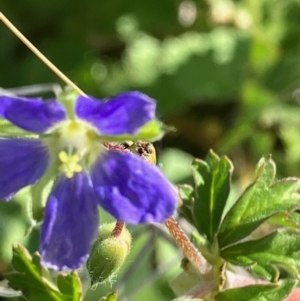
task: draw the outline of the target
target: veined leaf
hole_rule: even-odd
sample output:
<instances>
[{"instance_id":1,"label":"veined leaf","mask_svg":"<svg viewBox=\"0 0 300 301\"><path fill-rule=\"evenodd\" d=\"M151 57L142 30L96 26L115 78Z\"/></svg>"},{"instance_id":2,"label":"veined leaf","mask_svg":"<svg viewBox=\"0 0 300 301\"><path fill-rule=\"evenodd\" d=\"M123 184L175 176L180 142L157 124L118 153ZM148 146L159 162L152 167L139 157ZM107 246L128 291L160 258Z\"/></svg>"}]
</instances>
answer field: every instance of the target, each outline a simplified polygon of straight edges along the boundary
<instances>
[{"instance_id":1,"label":"veined leaf","mask_svg":"<svg viewBox=\"0 0 300 301\"><path fill-rule=\"evenodd\" d=\"M275 176L275 165L271 158L262 158L259 163L256 170L256 179L245 191L239 199L233 206L226 215L221 225L218 235L218 241L221 248L234 243L246 237L268 218L281 212L290 211L296 208L300 203L300 195L296 192L300 187L300 180L297 178L286 178L273 183Z\"/></svg>"},{"instance_id":2,"label":"veined leaf","mask_svg":"<svg viewBox=\"0 0 300 301\"><path fill-rule=\"evenodd\" d=\"M221 256L228 261L236 265L248 265L255 264L270 273L273 282L279 275L278 268L282 268L287 272L292 274L292 276L298 278L300 275L300 236L287 230L283 231L278 231L259 239L240 243L226 248L221 251Z\"/></svg>"},{"instance_id":3,"label":"veined leaf","mask_svg":"<svg viewBox=\"0 0 300 301\"><path fill-rule=\"evenodd\" d=\"M12 265L15 271L6 274L5 277L9 282L10 287L16 290L22 291L24 297L31 301L80 301L82 297L82 289L80 280L77 273L73 272L69 274L59 274L57 280L58 287L51 279L48 270L40 264L40 258L38 254L35 254L32 258L24 247L20 246L16 246L13 250L13 256Z\"/></svg>"},{"instance_id":4,"label":"veined leaf","mask_svg":"<svg viewBox=\"0 0 300 301\"><path fill-rule=\"evenodd\" d=\"M219 158L214 152L210 151L205 161L195 159L192 165L196 187L195 191L196 193L196 198L194 202L193 212L196 226L200 234L205 234L208 240L212 242L219 228L224 208L226 204L230 190L230 184L231 174L233 170L233 166L227 157L223 157Z\"/></svg>"},{"instance_id":5,"label":"veined leaf","mask_svg":"<svg viewBox=\"0 0 300 301\"><path fill-rule=\"evenodd\" d=\"M300 214L297 212L290 212L292 213L286 212L282 212L271 217L268 221L268 223L273 224L278 227L284 227L293 230L300 230Z\"/></svg>"},{"instance_id":6,"label":"veined leaf","mask_svg":"<svg viewBox=\"0 0 300 301\"><path fill-rule=\"evenodd\" d=\"M259 300L266 301L281 301L289 295L297 282L296 280L288 279L283 280L276 284L262 285L252 285L231 289L226 290L216 295L215 300L218 301L261 301Z\"/></svg>"}]
</instances>

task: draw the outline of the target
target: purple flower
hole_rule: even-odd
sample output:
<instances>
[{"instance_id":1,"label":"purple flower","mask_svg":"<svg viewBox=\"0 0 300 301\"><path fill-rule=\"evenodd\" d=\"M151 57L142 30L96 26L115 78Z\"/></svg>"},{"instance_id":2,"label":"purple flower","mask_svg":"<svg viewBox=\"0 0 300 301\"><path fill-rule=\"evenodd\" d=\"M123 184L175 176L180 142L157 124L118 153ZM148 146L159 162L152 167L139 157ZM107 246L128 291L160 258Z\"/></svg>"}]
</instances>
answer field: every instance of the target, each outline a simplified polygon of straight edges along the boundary
<instances>
[{"instance_id":1,"label":"purple flower","mask_svg":"<svg viewBox=\"0 0 300 301\"><path fill-rule=\"evenodd\" d=\"M56 100L44 101L40 99L0 96L0 117L23 130L23 136L17 138L7 137L0 137L0 200L8 201L18 190L26 186L43 183L40 179L56 179L46 204L44 220L41 231L40 251L43 264L57 270L78 268L87 259L88 253L97 233L98 223L98 204L119 220L133 224L162 222L172 214L176 206L177 198L175 191L157 167L150 164L134 154L109 150L103 146L108 141L119 141L134 137L138 139L145 128L155 120L155 102L144 94L137 92L122 93L106 102L89 97L65 95Z\"/></svg>"}]
</instances>

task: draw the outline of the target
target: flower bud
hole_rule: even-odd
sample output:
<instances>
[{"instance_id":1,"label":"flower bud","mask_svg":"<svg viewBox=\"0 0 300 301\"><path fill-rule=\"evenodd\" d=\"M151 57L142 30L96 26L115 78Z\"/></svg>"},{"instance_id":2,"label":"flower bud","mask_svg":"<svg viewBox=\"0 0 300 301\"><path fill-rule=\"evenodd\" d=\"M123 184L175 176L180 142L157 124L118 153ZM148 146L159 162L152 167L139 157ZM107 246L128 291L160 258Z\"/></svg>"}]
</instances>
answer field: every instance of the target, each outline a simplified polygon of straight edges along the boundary
<instances>
[{"instance_id":1,"label":"flower bud","mask_svg":"<svg viewBox=\"0 0 300 301\"><path fill-rule=\"evenodd\" d=\"M93 246L87 263L87 267L91 280L91 285L96 286L100 283L105 282L106 280L110 281L116 274L116 273L123 264L125 259L129 253L131 244L131 236L128 230L124 226L121 231L117 235L113 232L117 224L113 223L101 225L98 237Z\"/></svg>"}]
</instances>

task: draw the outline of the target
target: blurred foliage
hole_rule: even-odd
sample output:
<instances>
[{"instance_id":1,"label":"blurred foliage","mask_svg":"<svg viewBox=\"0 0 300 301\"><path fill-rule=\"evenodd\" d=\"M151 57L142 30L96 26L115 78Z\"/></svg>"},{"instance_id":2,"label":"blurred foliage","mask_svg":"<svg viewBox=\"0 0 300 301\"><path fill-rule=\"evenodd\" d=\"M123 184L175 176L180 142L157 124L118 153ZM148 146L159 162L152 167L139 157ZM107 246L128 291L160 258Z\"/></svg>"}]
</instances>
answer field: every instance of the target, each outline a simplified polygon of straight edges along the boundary
<instances>
[{"instance_id":1,"label":"blurred foliage","mask_svg":"<svg viewBox=\"0 0 300 301\"><path fill-rule=\"evenodd\" d=\"M300 175L300 153L298 145L300 138L300 89L300 49L300 2L296 0L205 0L147 0L74 1L0 0L0 9L26 36L42 52L60 69L86 92L97 97L106 97L121 91L139 89L158 101L159 116L168 124L175 126L178 130L166 136L160 158L168 177L177 183L186 183L191 174L187 167L193 156L202 159L212 147L220 154L226 154L232 159L235 167L232 177L240 179L236 189L248 182L253 172L255 163L261 156L271 153L278 169L278 177ZM6 88L50 82L63 83L28 50L4 25L0 24L0 87ZM11 244L21 241L29 226L21 195L19 203L1 204L0 229L0 272L11 257ZM154 284L129 300L153 299L168 300L173 296L167 287L167 280L159 278ZM29 249L35 250L37 234L35 230L29 237ZM142 261L141 270L150 271L149 263ZM138 248L142 248L143 244L137 242ZM152 246L153 252L160 253ZM165 249L160 249L164 255Z\"/></svg>"}]
</instances>

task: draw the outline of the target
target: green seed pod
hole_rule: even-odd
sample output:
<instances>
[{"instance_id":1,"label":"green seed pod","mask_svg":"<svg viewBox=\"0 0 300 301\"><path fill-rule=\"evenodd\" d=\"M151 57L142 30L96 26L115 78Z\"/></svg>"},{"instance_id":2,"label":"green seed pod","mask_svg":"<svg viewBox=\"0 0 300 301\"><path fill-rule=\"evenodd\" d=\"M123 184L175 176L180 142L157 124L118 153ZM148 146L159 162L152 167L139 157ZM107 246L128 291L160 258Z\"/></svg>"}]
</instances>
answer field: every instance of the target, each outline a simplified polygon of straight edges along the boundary
<instances>
[{"instance_id":1,"label":"green seed pod","mask_svg":"<svg viewBox=\"0 0 300 301\"><path fill-rule=\"evenodd\" d=\"M115 228L116 224L112 223L110 224L106 224L101 226L99 231L99 235L92 248L89 258L87 262L87 267L91 280L91 285L94 286L106 281L110 281L115 275L124 262L126 257L129 253L131 245L131 236L128 230L124 227L118 235L113 232Z\"/></svg>"}]
</instances>

